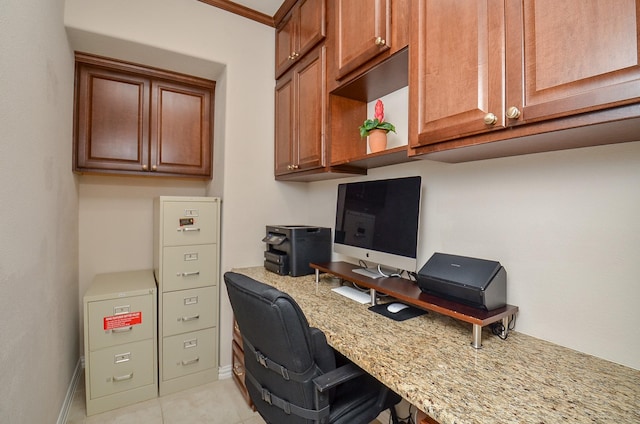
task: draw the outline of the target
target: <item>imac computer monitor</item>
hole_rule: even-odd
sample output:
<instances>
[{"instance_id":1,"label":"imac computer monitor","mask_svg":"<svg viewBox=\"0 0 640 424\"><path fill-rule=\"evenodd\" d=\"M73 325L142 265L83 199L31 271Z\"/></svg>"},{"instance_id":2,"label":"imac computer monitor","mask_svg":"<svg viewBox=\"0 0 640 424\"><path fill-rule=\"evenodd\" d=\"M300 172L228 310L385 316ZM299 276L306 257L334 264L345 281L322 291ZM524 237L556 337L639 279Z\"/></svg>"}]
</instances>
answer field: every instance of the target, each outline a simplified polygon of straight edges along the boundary
<instances>
[{"instance_id":1,"label":"imac computer monitor","mask_svg":"<svg viewBox=\"0 0 640 424\"><path fill-rule=\"evenodd\" d=\"M338 184L336 219L334 235L334 251L363 261L369 265L373 265L376 270L354 270L370 277L381 276L377 270L378 265L388 270L399 270L416 271L416 264L421 186L421 176Z\"/></svg>"}]
</instances>

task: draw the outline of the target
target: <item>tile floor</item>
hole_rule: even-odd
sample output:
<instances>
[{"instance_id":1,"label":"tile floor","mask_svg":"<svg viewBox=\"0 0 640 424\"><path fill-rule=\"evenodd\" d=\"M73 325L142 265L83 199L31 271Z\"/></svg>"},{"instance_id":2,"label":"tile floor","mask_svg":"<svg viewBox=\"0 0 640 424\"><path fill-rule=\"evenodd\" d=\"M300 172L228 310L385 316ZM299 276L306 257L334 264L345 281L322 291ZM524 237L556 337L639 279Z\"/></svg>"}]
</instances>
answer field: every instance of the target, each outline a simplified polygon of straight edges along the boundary
<instances>
[{"instance_id":1,"label":"tile floor","mask_svg":"<svg viewBox=\"0 0 640 424\"><path fill-rule=\"evenodd\" d=\"M86 416L84 374L78 384L68 415L66 424L221 424L264 424L265 422L258 413L254 412L248 407L232 379L225 379L173 394L164 396L88 417ZM371 424L379 424L378 420Z\"/></svg>"},{"instance_id":2,"label":"tile floor","mask_svg":"<svg viewBox=\"0 0 640 424\"><path fill-rule=\"evenodd\" d=\"M264 424L265 421L248 407L232 379L225 379L173 394L167 395L114 410L86 417L84 374L78 384L67 418L66 424L206 424Z\"/></svg>"}]
</instances>

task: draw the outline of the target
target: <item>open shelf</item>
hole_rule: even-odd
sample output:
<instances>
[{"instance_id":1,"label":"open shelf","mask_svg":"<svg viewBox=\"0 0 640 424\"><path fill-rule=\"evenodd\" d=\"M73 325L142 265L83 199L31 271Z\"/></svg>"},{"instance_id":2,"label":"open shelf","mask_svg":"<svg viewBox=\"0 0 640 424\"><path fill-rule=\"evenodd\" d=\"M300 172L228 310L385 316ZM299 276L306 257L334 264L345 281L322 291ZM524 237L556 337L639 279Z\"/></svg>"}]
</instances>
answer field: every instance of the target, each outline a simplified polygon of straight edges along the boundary
<instances>
[{"instance_id":1,"label":"open shelf","mask_svg":"<svg viewBox=\"0 0 640 424\"><path fill-rule=\"evenodd\" d=\"M389 149L382 152L367 154L366 141L360 138L358 128L367 117L367 103L396 91L408 85L408 48L405 48L363 73L343 83L329 93L329 111L331 156L330 160L331 166L346 166L367 169L403 163L414 160L408 156L408 146L402 146Z\"/></svg>"}]
</instances>

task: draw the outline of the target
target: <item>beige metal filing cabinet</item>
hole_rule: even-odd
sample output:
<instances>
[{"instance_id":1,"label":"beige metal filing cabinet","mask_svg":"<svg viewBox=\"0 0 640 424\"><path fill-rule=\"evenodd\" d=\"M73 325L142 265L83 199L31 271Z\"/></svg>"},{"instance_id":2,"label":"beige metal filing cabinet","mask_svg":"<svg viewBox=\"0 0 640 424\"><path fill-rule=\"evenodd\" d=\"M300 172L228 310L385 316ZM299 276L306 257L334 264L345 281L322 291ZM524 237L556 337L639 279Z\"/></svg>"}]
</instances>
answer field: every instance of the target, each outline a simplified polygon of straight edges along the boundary
<instances>
[{"instance_id":1,"label":"beige metal filing cabinet","mask_svg":"<svg viewBox=\"0 0 640 424\"><path fill-rule=\"evenodd\" d=\"M156 285L152 270L98 274L83 297L84 313L85 388L87 416L156 397L158 396L157 361L157 308Z\"/></svg>"},{"instance_id":2,"label":"beige metal filing cabinet","mask_svg":"<svg viewBox=\"0 0 640 424\"><path fill-rule=\"evenodd\" d=\"M159 341L159 390L161 396L218 379L218 340L219 240L220 198L207 197L177 197L161 196L154 201L154 270L158 286L159 297L158 301L159 317L158 337Z\"/></svg>"}]
</instances>

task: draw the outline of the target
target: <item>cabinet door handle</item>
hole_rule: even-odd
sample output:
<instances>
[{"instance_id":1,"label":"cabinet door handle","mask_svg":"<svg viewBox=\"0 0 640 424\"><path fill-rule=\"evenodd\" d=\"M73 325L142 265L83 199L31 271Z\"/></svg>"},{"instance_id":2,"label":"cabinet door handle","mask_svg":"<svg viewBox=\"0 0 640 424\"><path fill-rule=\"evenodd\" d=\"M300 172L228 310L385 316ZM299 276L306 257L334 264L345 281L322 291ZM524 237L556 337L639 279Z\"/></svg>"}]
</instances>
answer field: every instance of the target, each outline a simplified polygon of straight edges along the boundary
<instances>
[{"instance_id":1,"label":"cabinet door handle","mask_svg":"<svg viewBox=\"0 0 640 424\"><path fill-rule=\"evenodd\" d=\"M385 46L386 44L386 40L379 36L377 38L376 36L375 42L374 40L375 45L380 46Z\"/></svg>"},{"instance_id":2,"label":"cabinet door handle","mask_svg":"<svg viewBox=\"0 0 640 424\"><path fill-rule=\"evenodd\" d=\"M130 326L128 327L115 328L111 330L113 331L111 332L116 333L122 333L132 331L133 327L134 326Z\"/></svg>"},{"instance_id":3,"label":"cabinet door handle","mask_svg":"<svg viewBox=\"0 0 640 424\"><path fill-rule=\"evenodd\" d=\"M496 115L492 113L488 113L484 116L483 120L486 125L494 125L497 123L498 119Z\"/></svg>"},{"instance_id":4,"label":"cabinet door handle","mask_svg":"<svg viewBox=\"0 0 640 424\"><path fill-rule=\"evenodd\" d=\"M148 167L145 163L143 166L142 164L142 169L143 171L147 171L148 169Z\"/></svg>"},{"instance_id":5,"label":"cabinet door handle","mask_svg":"<svg viewBox=\"0 0 640 424\"><path fill-rule=\"evenodd\" d=\"M199 357L196 357L196 358L189 360L182 360L181 362L183 366L190 365L199 362Z\"/></svg>"},{"instance_id":6,"label":"cabinet door handle","mask_svg":"<svg viewBox=\"0 0 640 424\"><path fill-rule=\"evenodd\" d=\"M509 107L506 112L506 116L511 119L517 119L521 116L521 112L520 111L517 107L513 106L511 107Z\"/></svg>"},{"instance_id":7,"label":"cabinet door handle","mask_svg":"<svg viewBox=\"0 0 640 424\"><path fill-rule=\"evenodd\" d=\"M133 378L133 372L130 373L130 374L122 376L113 376L112 379L115 382L117 382L129 380Z\"/></svg>"},{"instance_id":8,"label":"cabinet door handle","mask_svg":"<svg viewBox=\"0 0 640 424\"><path fill-rule=\"evenodd\" d=\"M153 165L151 168L152 171L157 171L157 165Z\"/></svg>"},{"instance_id":9,"label":"cabinet door handle","mask_svg":"<svg viewBox=\"0 0 640 424\"><path fill-rule=\"evenodd\" d=\"M187 272L177 273L177 276L187 277L190 276L198 275L201 273L198 271L194 271L192 272Z\"/></svg>"},{"instance_id":10,"label":"cabinet door handle","mask_svg":"<svg viewBox=\"0 0 640 424\"><path fill-rule=\"evenodd\" d=\"M178 318L178 321L187 322L185 321L190 321L194 320L199 319L199 314L191 316L185 316Z\"/></svg>"}]
</instances>

